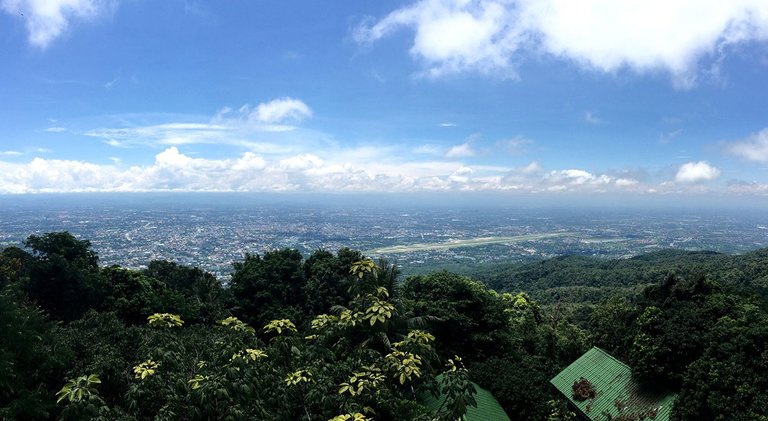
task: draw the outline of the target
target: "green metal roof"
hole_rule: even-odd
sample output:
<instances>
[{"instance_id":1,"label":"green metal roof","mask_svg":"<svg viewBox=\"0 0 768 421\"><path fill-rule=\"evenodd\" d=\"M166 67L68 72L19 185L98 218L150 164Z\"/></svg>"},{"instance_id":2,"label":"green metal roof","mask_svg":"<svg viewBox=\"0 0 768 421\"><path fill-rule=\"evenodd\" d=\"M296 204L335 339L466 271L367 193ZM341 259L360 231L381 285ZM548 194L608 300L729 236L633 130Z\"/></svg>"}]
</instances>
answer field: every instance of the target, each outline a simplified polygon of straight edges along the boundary
<instances>
[{"instance_id":1,"label":"green metal roof","mask_svg":"<svg viewBox=\"0 0 768 421\"><path fill-rule=\"evenodd\" d=\"M511 421L509 417L495 398L488 390L482 388L476 384L472 383L477 392L474 396L478 407L467 407L466 421ZM431 411L437 411L442 404L445 398L444 396L435 397L429 393L425 393L418 396L419 401ZM438 375L436 379L439 383L442 375Z\"/></svg>"},{"instance_id":2,"label":"green metal roof","mask_svg":"<svg viewBox=\"0 0 768 421\"><path fill-rule=\"evenodd\" d=\"M590 420L606 420L619 415L639 414L645 412L649 414L655 413L655 417L647 417L655 421L668 421L676 395L668 392L648 390L632 379L630 368L601 349L594 347L583 355L553 378L550 382ZM594 398L582 401L574 400L572 385L581 378L588 380L594 388L596 393ZM624 407L621 413L618 407Z\"/></svg>"}]
</instances>

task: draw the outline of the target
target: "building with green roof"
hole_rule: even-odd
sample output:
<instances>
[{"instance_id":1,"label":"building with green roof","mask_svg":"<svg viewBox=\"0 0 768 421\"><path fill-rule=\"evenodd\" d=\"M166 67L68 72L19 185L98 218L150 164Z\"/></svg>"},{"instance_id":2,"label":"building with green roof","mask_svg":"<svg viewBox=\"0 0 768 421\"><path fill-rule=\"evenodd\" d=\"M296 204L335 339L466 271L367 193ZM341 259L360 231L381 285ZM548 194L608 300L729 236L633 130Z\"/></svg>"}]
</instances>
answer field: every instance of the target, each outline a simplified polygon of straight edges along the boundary
<instances>
[{"instance_id":1,"label":"building with green roof","mask_svg":"<svg viewBox=\"0 0 768 421\"><path fill-rule=\"evenodd\" d=\"M477 392L474 396L478 407L468 407L465 417L467 421L511 421L509 417L495 398L488 390L482 388L476 384L472 383ZM441 406L445 400L445 396L442 395L437 397L429 393L419 394L419 401L431 411L436 412ZM440 382L442 375L437 375L436 381Z\"/></svg>"},{"instance_id":2,"label":"building with green roof","mask_svg":"<svg viewBox=\"0 0 768 421\"><path fill-rule=\"evenodd\" d=\"M597 421L611 420L623 415L622 419L664 421L669 420L676 394L664 391L647 389L633 379L630 367L616 359L602 349L594 347L579 358L549 381L569 400L585 419ZM577 383L581 385L578 393L573 389Z\"/></svg>"}]
</instances>

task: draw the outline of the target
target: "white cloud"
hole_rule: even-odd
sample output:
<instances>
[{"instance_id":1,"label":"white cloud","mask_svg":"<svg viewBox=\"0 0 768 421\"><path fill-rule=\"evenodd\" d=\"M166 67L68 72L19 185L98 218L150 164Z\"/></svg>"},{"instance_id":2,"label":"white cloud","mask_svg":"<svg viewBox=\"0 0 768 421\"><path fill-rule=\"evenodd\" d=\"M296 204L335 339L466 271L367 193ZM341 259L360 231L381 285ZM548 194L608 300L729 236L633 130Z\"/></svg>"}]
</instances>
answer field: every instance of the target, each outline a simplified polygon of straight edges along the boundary
<instances>
[{"instance_id":1,"label":"white cloud","mask_svg":"<svg viewBox=\"0 0 768 421\"><path fill-rule=\"evenodd\" d=\"M597 186L603 186L610 184L613 178L607 175L595 175L587 171L579 169L565 169L567 170L552 171L545 175L544 179L548 183L558 186L564 186L569 187L582 188L586 186L591 186L587 189L591 189Z\"/></svg>"},{"instance_id":2,"label":"white cloud","mask_svg":"<svg viewBox=\"0 0 768 421\"><path fill-rule=\"evenodd\" d=\"M615 184L620 187L630 187L635 186L639 184L639 181L635 179L627 178L619 178L615 180Z\"/></svg>"},{"instance_id":3,"label":"white cloud","mask_svg":"<svg viewBox=\"0 0 768 421\"><path fill-rule=\"evenodd\" d=\"M410 28L415 32L409 53L423 65L425 74L436 76L462 72L496 73L505 76L514 75L514 63L520 60L524 52L544 53L570 60L587 68L611 73L628 67L636 72L665 71L672 75L674 83L680 87L690 87L697 80L697 67L706 59L714 66L731 45L768 39L768 3L764 0L677 0L673 1L655 0L422 0L396 10L378 21L368 20L358 27L354 34L359 43L370 43L379 40L402 28Z\"/></svg>"},{"instance_id":4,"label":"white cloud","mask_svg":"<svg viewBox=\"0 0 768 421\"><path fill-rule=\"evenodd\" d=\"M57 133L66 132L67 130L66 128L60 127L50 127L45 129L46 132L50 132Z\"/></svg>"},{"instance_id":5,"label":"white cloud","mask_svg":"<svg viewBox=\"0 0 768 421\"><path fill-rule=\"evenodd\" d=\"M543 171L543 167L537 162L533 161L526 166L521 168L520 171L521 172L525 174L534 174L539 173Z\"/></svg>"},{"instance_id":6,"label":"white cloud","mask_svg":"<svg viewBox=\"0 0 768 421\"><path fill-rule=\"evenodd\" d=\"M449 158L462 157L468 157L475 156L478 152L471 146L471 142L467 142L462 144L456 145L450 148L444 155Z\"/></svg>"},{"instance_id":7,"label":"white cloud","mask_svg":"<svg viewBox=\"0 0 768 421\"><path fill-rule=\"evenodd\" d=\"M110 0L0 0L0 9L9 14L23 18L28 32L28 40L30 44L44 49L53 41L65 33L73 21L92 19L109 12L113 7L114 1Z\"/></svg>"},{"instance_id":8,"label":"white cloud","mask_svg":"<svg viewBox=\"0 0 768 421\"><path fill-rule=\"evenodd\" d=\"M681 183L695 183L712 180L716 179L721 173L719 169L711 165L705 161L700 161L698 162L689 162L680 166L675 176L675 181Z\"/></svg>"},{"instance_id":9,"label":"white cloud","mask_svg":"<svg viewBox=\"0 0 768 421\"><path fill-rule=\"evenodd\" d=\"M768 163L768 128L752 135L746 139L726 144L726 151L731 154L738 156L747 160L763 163Z\"/></svg>"},{"instance_id":10,"label":"white cloud","mask_svg":"<svg viewBox=\"0 0 768 421\"><path fill-rule=\"evenodd\" d=\"M310 154L304 154L280 160L279 164L281 168L288 170L305 170L307 169L321 167L323 163L321 159L314 155Z\"/></svg>"},{"instance_id":11,"label":"white cloud","mask_svg":"<svg viewBox=\"0 0 768 421\"><path fill-rule=\"evenodd\" d=\"M438 126L446 128L454 127L458 126L454 123L448 122L444 123L442 123Z\"/></svg>"},{"instance_id":12,"label":"white cloud","mask_svg":"<svg viewBox=\"0 0 768 421\"><path fill-rule=\"evenodd\" d=\"M755 195L764 196L768 195L768 183L761 183L753 182L751 183L734 183L728 186L727 190L731 193L742 195Z\"/></svg>"},{"instance_id":13,"label":"white cloud","mask_svg":"<svg viewBox=\"0 0 768 421\"><path fill-rule=\"evenodd\" d=\"M130 147L125 144L115 139L108 139L103 141L103 143L107 144L107 145L120 148L123 148ZM95 134L91 133L86 133L86 135L92 136L96 136Z\"/></svg>"},{"instance_id":14,"label":"white cloud","mask_svg":"<svg viewBox=\"0 0 768 421\"><path fill-rule=\"evenodd\" d=\"M213 116L210 122L213 125L225 126L229 128L245 128L253 130L272 132L282 132L294 130L295 126L287 124L300 122L307 118L312 117L312 111L303 101L288 97L284 97L261 103L254 107L248 104L242 106L236 111L229 107L224 107Z\"/></svg>"},{"instance_id":15,"label":"white cloud","mask_svg":"<svg viewBox=\"0 0 768 421\"><path fill-rule=\"evenodd\" d=\"M262 103L253 108L247 105L240 108L240 112L248 115L249 119L261 123L271 124L282 123L288 121L301 121L312 116L312 111L303 101L287 97L276 99L266 103Z\"/></svg>"},{"instance_id":16,"label":"white cloud","mask_svg":"<svg viewBox=\"0 0 768 421\"><path fill-rule=\"evenodd\" d=\"M5 156L16 156L21 155L24 153L17 151L11 150L7 150L5 151L0 151L0 155Z\"/></svg>"},{"instance_id":17,"label":"white cloud","mask_svg":"<svg viewBox=\"0 0 768 421\"><path fill-rule=\"evenodd\" d=\"M401 27L412 27L415 31L414 41L410 51L411 55L425 63L427 76L439 76L471 70L485 73L500 72L512 76L510 65L510 55L517 49L520 34L515 24L516 20L515 11L500 2L482 2L461 0L449 1L425 0L397 10L376 23L362 25L356 30L354 36L360 43L370 43L385 37Z\"/></svg>"},{"instance_id":18,"label":"white cloud","mask_svg":"<svg viewBox=\"0 0 768 421\"><path fill-rule=\"evenodd\" d=\"M470 181L469 176L475 172L471 167L462 166L453 172L449 177L450 180L457 183L466 183Z\"/></svg>"},{"instance_id":19,"label":"white cloud","mask_svg":"<svg viewBox=\"0 0 768 421\"><path fill-rule=\"evenodd\" d=\"M117 147L126 147L138 145L177 145L207 143L214 143L223 137L228 128L222 125L199 123L169 123L156 125L119 128L105 128L86 131L84 135L103 139L106 144Z\"/></svg>"},{"instance_id":20,"label":"white cloud","mask_svg":"<svg viewBox=\"0 0 768 421\"><path fill-rule=\"evenodd\" d=\"M199 116L189 116L184 119L194 121L178 122L111 128L101 128L84 131L83 135L99 138L105 143L113 147L158 146L201 144L222 144L242 146L255 152L266 153L286 152L288 148L279 144L278 140L282 139L290 132L296 131L299 127L280 123L297 122L312 115L311 111L302 101L289 98L281 98L252 107L246 104L237 110L225 106L204 123ZM264 139L266 134L271 134L272 141L252 140L256 135ZM152 119L151 115L145 119Z\"/></svg>"},{"instance_id":21,"label":"white cloud","mask_svg":"<svg viewBox=\"0 0 768 421\"><path fill-rule=\"evenodd\" d=\"M157 153L150 164L129 166L118 156L110 157L110 164L54 159L35 158L26 163L0 162L0 193L84 192L89 191L240 191L253 192L274 191L351 192L485 191L512 191L534 193L559 192L599 194L632 191L639 194L704 193L713 191L707 186L694 181L715 178L719 171L705 163L690 163L682 166L678 178L692 182L645 184L630 176L615 177L576 168L546 171L536 162L517 168L472 165L441 160L425 161L402 161L397 154L388 153L377 155L372 154L369 147L360 147L345 151L322 151L270 157L248 151L232 158L214 159L193 156L172 145ZM723 192L738 194L765 194L765 184L731 183Z\"/></svg>"},{"instance_id":22,"label":"white cloud","mask_svg":"<svg viewBox=\"0 0 768 421\"><path fill-rule=\"evenodd\" d=\"M721 1L717 0L630 0L619 2L608 0L594 0L577 2L558 0L526 0L533 25L544 34L543 47L550 53L571 58L590 67L610 72L626 67L640 71L665 70L672 74L677 84L683 86L690 85L696 77L696 63L705 56L720 53L726 46L737 43L768 38L768 3L762 0Z\"/></svg>"}]
</instances>

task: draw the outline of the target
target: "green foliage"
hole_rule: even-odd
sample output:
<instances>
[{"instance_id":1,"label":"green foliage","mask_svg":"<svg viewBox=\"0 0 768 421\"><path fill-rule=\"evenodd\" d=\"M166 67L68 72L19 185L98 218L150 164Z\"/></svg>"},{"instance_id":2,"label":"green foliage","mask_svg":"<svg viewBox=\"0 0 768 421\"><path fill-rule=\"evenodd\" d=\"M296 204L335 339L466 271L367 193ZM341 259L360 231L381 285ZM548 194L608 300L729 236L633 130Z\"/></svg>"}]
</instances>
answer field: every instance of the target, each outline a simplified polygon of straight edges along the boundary
<instances>
[{"instance_id":1,"label":"green foliage","mask_svg":"<svg viewBox=\"0 0 768 421\"><path fill-rule=\"evenodd\" d=\"M98 256L91 248L91 243L87 240L79 240L67 232L56 232L39 236L33 235L29 236L25 243L25 246L32 249L35 257L42 260L50 259L57 256L81 268L98 268Z\"/></svg>"},{"instance_id":2,"label":"green foliage","mask_svg":"<svg viewBox=\"0 0 768 421\"><path fill-rule=\"evenodd\" d=\"M474 396L477 392L475 388L469 379L467 370L464 366L460 357L455 356L446 362L446 371L442 373L438 386L438 396L444 397L435 417L439 420L451 421L463 418L466 413L468 407L477 407L477 403Z\"/></svg>"},{"instance_id":3,"label":"green foliage","mask_svg":"<svg viewBox=\"0 0 768 421\"><path fill-rule=\"evenodd\" d=\"M229 317L219 321L218 323L223 326L227 327L237 332L241 332L253 335L255 333L255 329L247 325L243 322L234 316Z\"/></svg>"},{"instance_id":4,"label":"green foliage","mask_svg":"<svg viewBox=\"0 0 768 421\"><path fill-rule=\"evenodd\" d=\"M0 291L7 286L18 286L22 279L27 279L31 261L33 257L28 253L16 247L8 247L0 251Z\"/></svg>"},{"instance_id":5,"label":"green foliage","mask_svg":"<svg viewBox=\"0 0 768 421\"><path fill-rule=\"evenodd\" d=\"M673 273L683 278L693 279L702 274L706 274L708 279L730 288L738 288L768 299L768 249L762 249L740 255L728 255L706 251L663 250L625 259L607 259L579 256L566 256L525 264L513 264L483 265L467 273L498 291L526 291L545 307L560 305L574 322L583 327L589 324L590 309L595 305L615 296L631 297L642 294L645 288L657 284Z\"/></svg>"},{"instance_id":6,"label":"green foliage","mask_svg":"<svg viewBox=\"0 0 768 421\"><path fill-rule=\"evenodd\" d=\"M682 388L674 409L674 416L678 419L705 419L742 421L768 419L768 337L768 315L752 304L741 304L733 316L725 316L718 320L709 333L708 345L702 356L689 366L685 372Z\"/></svg>"},{"instance_id":7,"label":"green foliage","mask_svg":"<svg viewBox=\"0 0 768 421\"><path fill-rule=\"evenodd\" d=\"M638 316L637 306L629 302L626 297L614 296L595 306L589 318L589 335L593 344L607 351L612 355L621 358L626 358L631 345L635 330L635 321Z\"/></svg>"},{"instance_id":8,"label":"green foliage","mask_svg":"<svg viewBox=\"0 0 768 421\"><path fill-rule=\"evenodd\" d=\"M130 380L133 376L132 367L148 358L138 354L142 344L142 336L155 330L144 327L128 326L117 317L115 313L100 313L90 310L81 319L68 324L55 327L50 334L56 344L56 352L70 354L70 361L67 367L67 374L69 378L78 376L82 373L98 373L102 383L99 387L100 396L107 402L114 402L123 398L128 390Z\"/></svg>"},{"instance_id":9,"label":"green foliage","mask_svg":"<svg viewBox=\"0 0 768 421\"><path fill-rule=\"evenodd\" d=\"M78 318L91 308L96 308L104 295L104 284L100 276L98 265L98 257L87 240L79 240L67 232L61 232L29 237L25 245L32 249L33 258L30 262L29 277L21 286L23 291L49 313L54 318L64 320L73 320Z\"/></svg>"},{"instance_id":10,"label":"green foliage","mask_svg":"<svg viewBox=\"0 0 768 421\"><path fill-rule=\"evenodd\" d=\"M390 369L393 373L394 378L398 380L401 385L414 380L421 376L422 369L421 367L423 362L421 356L410 352L405 352L398 350L394 350L394 351L386 355L386 361Z\"/></svg>"},{"instance_id":11,"label":"green foliage","mask_svg":"<svg viewBox=\"0 0 768 421\"><path fill-rule=\"evenodd\" d=\"M64 375L64 368L72 356L65 347L59 346L52 332L53 326L39 310L19 303L0 293L0 419L39 419L48 418L57 410L54 406L53 392L60 387L60 380Z\"/></svg>"},{"instance_id":12,"label":"green foliage","mask_svg":"<svg viewBox=\"0 0 768 421\"><path fill-rule=\"evenodd\" d=\"M135 375L135 378L142 380L146 379L149 376L154 375L160 364L149 359L143 362L138 365L133 367L133 371Z\"/></svg>"},{"instance_id":13,"label":"green foliage","mask_svg":"<svg viewBox=\"0 0 768 421\"><path fill-rule=\"evenodd\" d=\"M130 324L144 324L149 315L171 308L178 311L173 304L182 300L181 294L169 288L161 281L137 271L121 268L117 266L113 266L102 269L101 274L104 278L105 286L105 296L99 308L104 310L115 311L119 318Z\"/></svg>"},{"instance_id":14,"label":"green foliage","mask_svg":"<svg viewBox=\"0 0 768 421\"><path fill-rule=\"evenodd\" d=\"M528 420L544 420L549 414L548 400L561 399L549 386L549 381L563 366L556 366L545 358L519 352L513 352L508 355L496 357L472 365L470 369L470 378L491 392L509 415L516 414L517 419Z\"/></svg>"},{"instance_id":15,"label":"green foliage","mask_svg":"<svg viewBox=\"0 0 768 421\"><path fill-rule=\"evenodd\" d=\"M504 300L481 284L466 277L443 271L421 276L408 277L401 288L400 295L415 316L433 316L436 320L431 325L431 330L437 339L437 347L444 358L460 354L469 362L482 360L494 355L499 355L509 351L513 341L507 334L509 325L509 317L506 311L508 307Z\"/></svg>"},{"instance_id":16,"label":"green foliage","mask_svg":"<svg viewBox=\"0 0 768 421\"><path fill-rule=\"evenodd\" d=\"M168 328L181 327L184 323L184 322L179 315L167 313L156 313L147 317L148 323L150 326L158 328Z\"/></svg>"},{"instance_id":17,"label":"green foliage","mask_svg":"<svg viewBox=\"0 0 768 421\"><path fill-rule=\"evenodd\" d=\"M363 366L361 371L354 372L347 382L340 383L338 392L339 394L348 393L352 396L360 395L365 392L372 393L377 393L381 383L385 380L385 376L380 368L373 365L369 366Z\"/></svg>"},{"instance_id":18,"label":"green foliage","mask_svg":"<svg viewBox=\"0 0 768 421\"><path fill-rule=\"evenodd\" d=\"M629 359L635 375L642 381L657 384L662 384L675 390L681 386L683 373L688 365L700 357L709 344L708 333L720 318L732 315L737 308L739 298L735 295L724 293L718 284L699 277L689 281L671 275L661 283L648 289L645 293L645 308L637 320L637 332L630 348Z\"/></svg>"},{"instance_id":19,"label":"green foliage","mask_svg":"<svg viewBox=\"0 0 768 421\"><path fill-rule=\"evenodd\" d=\"M288 319L281 319L277 320L273 320L266 324L263 329L265 333L275 333L279 335L285 331L286 333L297 332L296 326Z\"/></svg>"},{"instance_id":20,"label":"green foliage","mask_svg":"<svg viewBox=\"0 0 768 421\"><path fill-rule=\"evenodd\" d=\"M373 275L380 269L372 260L368 259L354 262L350 268L349 272L360 280L364 278L366 274Z\"/></svg>"},{"instance_id":21,"label":"green foliage","mask_svg":"<svg viewBox=\"0 0 768 421\"><path fill-rule=\"evenodd\" d=\"M342 414L329 419L329 421L366 421L371 420L363 414L358 412L354 413Z\"/></svg>"},{"instance_id":22,"label":"green foliage","mask_svg":"<svg viewBox=\"0 0 768 421\"><path fill-rule=\"evenodd\" d=\"M210 273L164 261L151 262L146 270L136 271L113 266L101 269L89 243L62 232L29 237L26 251L11 247L0 251L0 419L289 419L293 420L458 419L474 401L471 380L491 391L514 420L571 420L573 416L547 381L594 343L629 361L637 378L680 391L674 414L681 419L748 420L768 418L768 301L768 252L760 251L737 257L708 253L665 252L617 261L565 257L505 270L492 276L508 289L501 294L470 278L445 271L411 277L399 285L397 266L364 258L359 252L343 248L336 255L319 249L305 260L296 250L279 250L236 261L231 285L224 287ZM439 411L431 414L414 398L431 389L447 397Z\"/></svg>"},{"instance_id":23,"label":"green foliage","mask_svg":"<svg viewBox=\"0 0 768 421\"><path fill-rule=\"evenodd\" d=\"M545 420L550 421L573 421L577 419L576 413L570 410L570 409L564 401L560 400L556 400L552 399L547 402L549 413Z\"/></svg>"},{"instance_id":24,"label":"green foliage","mask_svg":"<svg viewBox=\"0 0 768 421\"><path fill-rule=\"evenodd\" d=\"M62 413L61 418L67 420L88 419L92 419L96 418L98 413L107 411L106 404L99 395L95 385L102 383L97 374L90 374L77 377L66 382L64 386L57 392L57 403L65 403L66 407Z\"/></svg>"},{"instance_id":25,"label":"green foliage","mask_svg":"<svg viewBox=\"0 0 768 421\"><path fill-rule=\"evenodd\" d=\"M247 254L243 262L234 262L234 271L231 282L231 289L237 304L237 313L246 322L258 325L262 325L273 319L301 319L302 309L307 301L302 293L306 283L302 266L303 259L299 251L288 249L266 252L264 256Z\"/></svg>"},{"instance_id":26,"label":"green foliage","mask_svg":"<svg viewBox=\"0 0 768 421\"><path fill-rule=\"evenodd\" d=\"M224 317L226 312L224 303L229 300L229 293L214 276L196 267L192 268L163 260L149 262L148 269L141 271L143 275L160 281L166 288L162 295L162 303L165 307L166 312L171 311L178 314L187 321L211 323Z\"/></svg>"},{"instance_id":27,"label":"green foliage","mask_svg":"<svg viewBox=\"0 0 768 421\"><path fill-rule=\"evenodd\" d=\"M78 402L86 400L95 400L101 402L95 385L102 383L97 374L91 374L89 375L84 375L68 381L65 384L56 394L58 403L65 400L69 402Z\"/></svg>"},{"instance_id":28,"label":"green foliage","mask_svg":"<svg viewBox=\"0 0 768 421\"><path fill-rule=\"evenodd\" d=\"M362 255L358 252L343 247L335 257L332 253L322 250L317 250L305 260L303 270L306 281L301 290L306 298L305 307L307 314L315 314L328 313L333 306L348 302L351 298L348 292L352 282L352 277L349 273L349 269L353 262L361 260Z\"/></svg>"},{"instance_id":29,"label":"green foliage","mask_svg":"<svg viewBox=\"0 0 768 421\"><path fill-rule=\"evenodd\" d=\"M288 374L284 379L285 384L289 386L294 386L298 385L302 383L309 383L313 381L312 373L306 369L300 369Z\"/></svg>"}]
</instances>

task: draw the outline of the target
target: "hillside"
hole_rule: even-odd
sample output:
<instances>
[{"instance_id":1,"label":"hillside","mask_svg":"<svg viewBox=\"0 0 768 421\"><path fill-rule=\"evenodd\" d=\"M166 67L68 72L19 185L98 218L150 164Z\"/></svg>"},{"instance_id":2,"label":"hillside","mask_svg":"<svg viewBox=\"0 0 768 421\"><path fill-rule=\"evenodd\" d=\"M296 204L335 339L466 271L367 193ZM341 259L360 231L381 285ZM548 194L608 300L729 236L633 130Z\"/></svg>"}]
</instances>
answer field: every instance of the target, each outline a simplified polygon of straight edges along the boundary
<instances>
[{"instance_id":1,"label":"hillside","mask_svg":"<svg viewBox=\"0 0 768 421\"><path fill-rule=\"evenodd\" d=\"M702 252L664 251L618 261L568 256L525 265L487 267L476 276L501 292L463 275L442 270L401 279L398 268L385 261L373 262L355 250L317 251L306 257L291 249L276 250L235 262L231 283L226 287L202 270L166 261L152 261L144 271L101 265L89 242L63 232L28 237L24 249L8 246L0 255L0 419L167 419L454 420L476 404L474 383L493 394L512 420L572 420L574 416L549 380L590 348L597 345L628 365L636 382L677 392L672 419L753 420L768 416L768 362L768 315L765 296L768 249L737 256ZM441 405L426 405L418 396L440 396Z\"/></svg>"}]
</instances>

